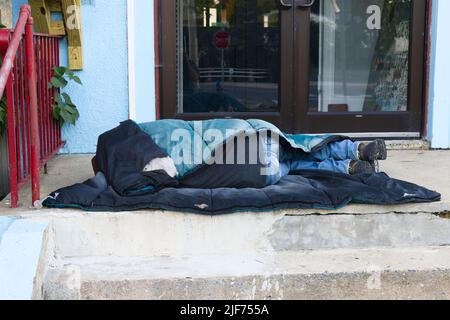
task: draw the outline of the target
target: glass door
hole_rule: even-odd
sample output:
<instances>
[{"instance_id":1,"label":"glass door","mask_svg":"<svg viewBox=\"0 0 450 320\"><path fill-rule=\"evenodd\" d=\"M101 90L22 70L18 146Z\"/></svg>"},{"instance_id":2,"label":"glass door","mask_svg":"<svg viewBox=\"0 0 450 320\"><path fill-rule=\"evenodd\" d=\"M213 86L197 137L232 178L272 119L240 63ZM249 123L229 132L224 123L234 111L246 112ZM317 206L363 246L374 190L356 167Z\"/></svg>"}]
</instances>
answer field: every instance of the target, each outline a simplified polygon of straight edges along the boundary
<instances>
[{"instance_id":1,"label":"glass door","mask_svg":"<svg viewBox=\"0 0 450 320\"><path fill-rule=\"evenodd\" d=\"M160 2L163 11L162 30L162 45L163 117L188 119L229 118L260 118L271 122L287 131L292 131L293 104L294 28L294 0L178 0Z\"/></svg>"},{"instance_id":2,"label":"glass door","mask_svg":"<svg viewBox=\"0 0 450 320\"><path fill-rule=\"evenodd\" d=\"M161 91L161 117L194 120L217 118L258 118L271 122L287 132L300 133L355 133L360 135L377 133L390 137L419 137L422 129L424 57L426 21L426 0L159 0Z\"/></svg>"},{"instance_id":3,"label":"glass door","mask_svg":"<svg viewBox=\"0 0 450 320\"><path fill-rule=\"evenodd\" d=\"M298 0L295 16L296 33L296 55L298 59L296 70L296 93L297 108L295 124L295 130L299 132L316 133L367 133L374 132L411 135L419 135L421 130L423 56L424 58L425 1L399 0Z\"/></svg>"}]
</instances>

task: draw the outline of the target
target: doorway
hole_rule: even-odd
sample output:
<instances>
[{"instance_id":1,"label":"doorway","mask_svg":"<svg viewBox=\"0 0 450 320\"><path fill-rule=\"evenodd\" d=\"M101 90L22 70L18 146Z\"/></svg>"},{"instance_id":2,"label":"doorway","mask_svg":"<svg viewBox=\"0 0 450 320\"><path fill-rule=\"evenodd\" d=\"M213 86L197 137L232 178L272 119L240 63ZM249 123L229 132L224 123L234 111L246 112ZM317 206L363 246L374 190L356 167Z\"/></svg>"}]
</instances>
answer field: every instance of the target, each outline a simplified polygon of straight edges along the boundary
<instances>
[{"instance_id":1,"label":"doorway","mask_svg":"<svg viewBox=\"0 0 450 320\"><path fill-rule=\"evenodd\" d=\"M270 121L288 133L344 133L369 134L378 133L388 136L420 136L422 125L426 0L186 0L160 1L161 111L162 118L179 118L189 120L198 120L214 118L256 118Z\"/></svg>"}]
</instances>

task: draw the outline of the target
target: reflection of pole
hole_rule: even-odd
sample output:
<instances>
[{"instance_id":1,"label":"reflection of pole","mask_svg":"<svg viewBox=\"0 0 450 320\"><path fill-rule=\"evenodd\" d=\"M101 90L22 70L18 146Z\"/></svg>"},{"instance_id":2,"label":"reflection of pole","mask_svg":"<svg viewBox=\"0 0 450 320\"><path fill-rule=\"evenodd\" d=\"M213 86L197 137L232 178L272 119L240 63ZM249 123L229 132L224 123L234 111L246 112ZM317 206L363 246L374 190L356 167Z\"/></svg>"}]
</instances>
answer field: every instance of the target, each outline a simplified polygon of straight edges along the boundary
<instances>
[{"instance_id":1,"label":"reflection of pole","mask_svg":"<svg viewBox=\"0 0 450 320\"><path fill-rule=\"evenodd\" d=\"M343 33L342 34L341 48L341 52L343 59L342 58L343 70L343 80L342 78L343 86L343 94L346 100L347 98L348 100L348 62L347 57L348 49L347 51L348 37L348 30L350 29L345 29ZM347 12L347 16L350 20L351 16L351 12Z\"/></svg>"},{"instance_id":2,"label":"reflection of pole","mask_svg":"<svg viewBox=\"0 0 450 320\"><path fill-rule=\"evenodd\" d=\"M335 1L337 0L331 0L331 1L336 13L340 13L341 11L341 10L337 2Z\"/></svg>"},{"instance_id":3,"label":"reflection of pole","mask_svg":"<svg viewBox=\"0 0 450 320\"><path fill-rule=\"evenodd\" d=\"M199 56L198 34L197 21L197 12L192 0L190 0L188 6L188 12L187 16L188 22L187 26L189 37L189 42L188 49L189 55L191 60L198 66L200 65Z\"/></svg>"},{"instance_id":4,"label":"reflection of pole","mask_svg":"<svg viewBox=\"0 0 450 320\"><path fill-rule=\"evenodd\" d=\"M224 62L224 49L221 49L221 60L222 76L222 85L225 81L225 77Z\"/></svg>"}]
</instances>

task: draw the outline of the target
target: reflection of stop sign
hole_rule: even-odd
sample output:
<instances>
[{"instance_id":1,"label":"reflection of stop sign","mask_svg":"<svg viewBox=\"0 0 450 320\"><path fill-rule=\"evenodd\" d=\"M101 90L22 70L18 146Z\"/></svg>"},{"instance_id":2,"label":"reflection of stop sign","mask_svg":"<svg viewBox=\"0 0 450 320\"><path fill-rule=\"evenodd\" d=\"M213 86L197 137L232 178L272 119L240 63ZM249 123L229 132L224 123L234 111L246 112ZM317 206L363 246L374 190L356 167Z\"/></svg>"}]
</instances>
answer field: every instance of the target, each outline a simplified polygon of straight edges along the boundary
<instances>
[{"instance_id":1,"label":"reflection of stop sign","mask_svg":"<svg viewBox=\"0 0 450 320\"><path fill-rule=\"evenodd\" d=\"M221 32L217 32L215 36L216 42L216 48L219 49L226 49L229 47L230 43L230 35L228 32L224 32L220 31Z\"/></svg>"}]
</instances>

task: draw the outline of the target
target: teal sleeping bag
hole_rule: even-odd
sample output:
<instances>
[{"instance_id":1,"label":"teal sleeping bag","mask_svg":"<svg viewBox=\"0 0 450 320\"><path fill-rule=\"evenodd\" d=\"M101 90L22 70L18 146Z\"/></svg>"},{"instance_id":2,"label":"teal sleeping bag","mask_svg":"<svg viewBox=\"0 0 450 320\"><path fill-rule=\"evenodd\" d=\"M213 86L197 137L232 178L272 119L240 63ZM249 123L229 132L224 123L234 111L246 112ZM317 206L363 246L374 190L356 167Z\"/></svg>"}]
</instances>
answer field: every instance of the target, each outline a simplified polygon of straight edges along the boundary
<instances>
[{"instance_id":1,"label":"teal sleeping bag","mask_svg":"<svg viewBox=\"0 0 450 320\"><path fill-rule=\"evenodd\" d=\"M237 136L245 136L250 137L262 132L269 132L278 135L280 139L285 141L294 149L299 149L307 153L314 152L331 142L347 139L347 137L327 135L286 134L282 132L275 126L263 120L219 119L214 120L196 121L170 120L162 120L154 122L139 124L140 128L151 137L151 138L163 151L169 155L179 154L180 149L186 150L190 150L191 154L187 158L193 160L202 152L202 156L205 154L203 150L209 150L206 157L202 157L202 161L190 161L191 163L184 162L176 164L179 174L180 179L192 172L204 163L210 162L213 152Z\"/></svg>"}]
</instances>

